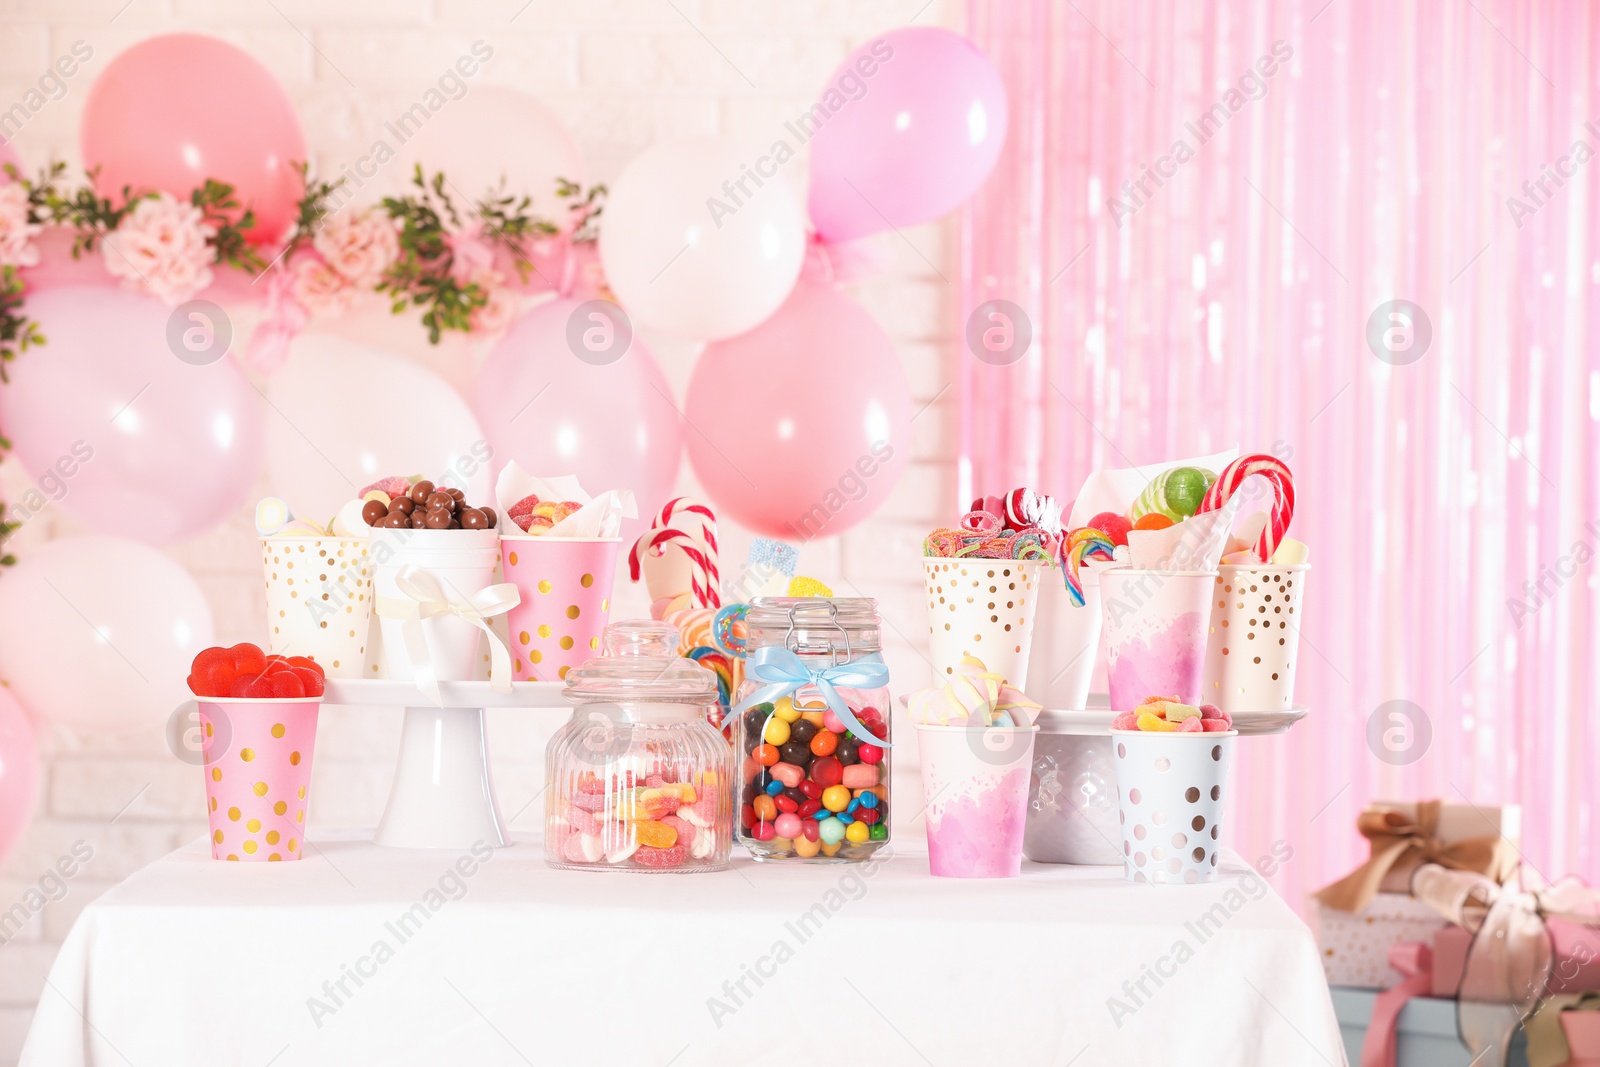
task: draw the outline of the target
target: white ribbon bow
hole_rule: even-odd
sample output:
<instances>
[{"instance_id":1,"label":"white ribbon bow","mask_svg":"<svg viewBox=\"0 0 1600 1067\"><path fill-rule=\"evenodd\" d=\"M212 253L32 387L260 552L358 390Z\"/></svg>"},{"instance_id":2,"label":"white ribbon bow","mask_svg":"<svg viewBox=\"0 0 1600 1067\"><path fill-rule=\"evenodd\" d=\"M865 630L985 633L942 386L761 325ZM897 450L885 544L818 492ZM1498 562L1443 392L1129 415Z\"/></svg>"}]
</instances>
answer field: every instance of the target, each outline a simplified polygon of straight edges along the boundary
<instances>
[{"instance_id":1,"label":"white ribbon bow","mask_svg":"<svg viewBox=\"0 0 1600 1067\"><path fill-rule=\"evenodd\" d=\"M402 630L416 685L438 706L442 706L438 674L422 623L424 619L445 615L454 616L477 627L488 636L491 653L490 683L493 690L504 693L511 691L511 656L509 648L489 624L488 619L505 613L520 602L520 594L515 584L505 583L485 587L463 602L449 599L435 576L421 567L409 564L398 572L394 581L404 597L375 597L374 609L380 617L402 620Z\"/></svg>"}]
</instances>

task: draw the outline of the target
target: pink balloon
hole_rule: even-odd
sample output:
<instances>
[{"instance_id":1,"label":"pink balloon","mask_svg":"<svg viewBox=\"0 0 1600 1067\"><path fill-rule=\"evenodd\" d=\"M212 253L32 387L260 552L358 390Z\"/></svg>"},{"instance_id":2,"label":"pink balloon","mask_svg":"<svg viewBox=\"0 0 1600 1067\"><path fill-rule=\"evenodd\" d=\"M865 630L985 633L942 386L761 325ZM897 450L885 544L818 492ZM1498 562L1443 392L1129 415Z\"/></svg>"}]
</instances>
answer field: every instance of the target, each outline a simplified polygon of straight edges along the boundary
<instances>
[{"instance_id":1,"label":"pink balloon","mask_svg":"<svg viewBox=\"0 0 1600 1067\"><path fill-rule=\"evenodd\" d=\"M212 354L186 346L185 337L205 338L204 322L227 320L213 304L208 312L184 305L172 310L153 298L104 287L62 287L30 296L26 312L39 323L47 343L20 355L10 369L11 383L0 389L0 423L36 485L11 502L26 518L51 500L90 527L161 545L208 531L246 501L262 468L264 433L261 400L232 359L219 351L225 334L220 326L211 332Z\"/></svg>"},{"instance_id":2,"label":"pink balloon","mask_svg":"<svg viewBox=\"0 0 1600 1067\"><path fill-rule=\"evenodd\" d=\"M687 443L691 464L712 503L724 514L760 534L797 541L838 534L871 514L885 501L910 457L912 405L908 382L892 342L864 308L828 284L803 276L788 300L773 316L746 334L707 345L694 370L686 401Z\"/></svg>"},{"instance_id":3,"label":"pink balloon","mask_svg":"<svg viewBox=\"0 0 1600 1067\"><path fill-rule=\"evenodd\" d=\"M558 299L534 309L513 326L489 353L474 388L473 407L494 454L497 469L512 460L540 478L573 473L591 495L611 489L631 489L636 495L640 518L624 522L625 539L642 534L652 514L671 497L682 450L682 431L670 388L654 357L633 334L625 314L611 301Z\"/></svg>"},{"instance_id":4,"label":"pink balloon","mask_svg":"<svg viewBox=\"0 0 1600 1067\"><path fill-rule=\"evenodd\" d=\"M95 185L100 195L119 200L124 185L136 192L164 190L184 199L208 177L233 185L239 200L254 211L256 224L247 236L257 244L280 240L294 220L304 185L295 166L309 158L295 109L281 85L265 67L246 52L212 37L182 33L150 37L115 57L90 89L81 122L80 142L86 169L101 168Z\"/></svg>"},{"instance_id":5,"label":"pink balloon","mask_svg":"<svg viewBox=\"0 0 1600 1067\"><path fill-rule=\"evenodd\" d=\"M893 30L861 46L847 58L830 79L818 105L831 113L810 142L809 212L814 226L824 241L846 242L887 228L911 225L937 218L966 201L984 181L996 162L1007 131L1007 103L1003 83L989 58L971 40L944 29L912 27Z\"/></svg>"},{"instance_id":6,"label":"pink balloon","mask_svg":"<svg viewBox=\"0 0 1600 1067\"><path fill-rule=\"evenodd\" d=\"M35 806L40 775L40 766L35 733L21 705L8 690L0 689L0 866L4 863L25 830Z\"/></svg>"}]
</instances>

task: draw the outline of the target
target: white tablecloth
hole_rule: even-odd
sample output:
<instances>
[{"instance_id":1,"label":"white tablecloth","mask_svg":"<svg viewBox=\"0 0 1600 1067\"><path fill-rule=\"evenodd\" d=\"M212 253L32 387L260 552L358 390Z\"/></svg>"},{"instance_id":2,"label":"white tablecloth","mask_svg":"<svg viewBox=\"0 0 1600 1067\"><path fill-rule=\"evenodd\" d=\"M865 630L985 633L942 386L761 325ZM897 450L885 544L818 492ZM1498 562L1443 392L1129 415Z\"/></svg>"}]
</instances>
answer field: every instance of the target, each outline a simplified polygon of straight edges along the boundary
<instances>
[{"instance_id":1,"label":"white tablecloth","mask_svg":"<svg viewBox=\"0 0 1600 1067\"><path fill-rule=\"evenodd\" d=\"M871 866L758 864L740 857L732 871L691 877L548 870L537 838L521 838L516 846L483 855L391 850L348 839L314 841L305 861L272 865L212 862L202 841L146 867L87 908L69 935L51 974L21 1060L24 1067L96 1065L239 1067L625 1064L634 1067L705 1064L1160 1065L1247 1067L1343 1063L1339 1031L1312 937L1284 903L1233 856L1215 886L1155 887L1124 883L1119 869L1026 864L1020 880L964 881L931 878L925 855L908 848Z\"/></svg>"}]
</instances>

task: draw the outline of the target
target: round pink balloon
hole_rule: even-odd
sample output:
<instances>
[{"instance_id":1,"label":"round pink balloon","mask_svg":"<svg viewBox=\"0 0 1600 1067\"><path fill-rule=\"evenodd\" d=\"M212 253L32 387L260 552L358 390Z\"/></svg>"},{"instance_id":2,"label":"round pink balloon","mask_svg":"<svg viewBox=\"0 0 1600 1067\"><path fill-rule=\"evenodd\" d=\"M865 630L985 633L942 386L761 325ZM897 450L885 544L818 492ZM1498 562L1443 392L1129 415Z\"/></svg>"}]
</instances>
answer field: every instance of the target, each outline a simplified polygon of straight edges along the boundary
<instances>
[{"instance_id":1,"label":"round pink balloon","mask_svg":"<svg viewBox=\"0 0 1600 1067\"><path fill-rule=\"evenodd\" d=\"M892 342L864 308L828 284L803 276L788 300L774 315L748 333L707 345L694 370L686 402L687 444L692 467L716 509L757 533L794 541L838 534L873 513L889 495L910 456L912 405L908 382Z\"/></svg>"},{"instance_id":2,"label":"round pink balloon","mask_svg":"<svg viewBox=\"0 0 1600 1067\"><path fill-rule=\"evenodd\" d=\"M624 522L623 537L632 538L642 533L652 514L671 497L681 456L682 430L669 385L654 357L632 333L624 312L612 301L557 299L529 312L494 346L481 370L473 393L473 406L494 452L497 469L512 459L536 477L576 474L587 493L629 488L636 496L640 518Z\"/></svg>"},{"instance_id":3,"label":"round pink balloon","mask_svg":"<svg viewBox=\"0 0 1600 1067\"><path fill-rule=\"evenodd\" d=\"M810 144L809 212L814 226L824 241L844 242L886 229L929 221L957 207L973 194L993 168L1006 135L1007 101L1001 77L987 56L971 40L944 29L913 27L893 30L864 44L849 56L829 80L818 105L830 112Z\"/></svg>"},{"instance_id":4,"label":"round pink balloon","mask_svg":"<svg viewBox=\"0 0 1600 1067\"><path fill-rule=\"evenodd\" d=\"M227 319L214 304L185 304L171 310L153 298L105 287L62 287L31 295L26 312L39 323L47 343L20 355L10 369L11 383L0 388L0 422L35 485L11 501L11 512L36 513L51 501L90 527L156 544L178 541L210 530L246 501L262 468L264 436L261 399L223 347Z\"/></svg>"},{"instance_id":5,"label":"round pink balloon","mask_svg":"<svg viewBox=\"0 0 1600 1067\"><path fill-rule=\"evenodd\" d=\"M17 699L6 689L0 688L0 866L4 863L25 830L35 806L40 772L39 758L34 730Z\"/></svg>"},{"instance_id":6,"label":"round pink balloon","mask_svg":"<svg viewBox=\"0 0 1600 1067\"><path fill-rule=\"evenodd\" d=\"M240 202L254 211L255 225L247 236L256 244L278 241L293 222L304 185L295 165L309 160L304 138L293 104L274 76L248 53L212 37L181 33L148 38L114 58L91 87L80 125L80 142L86 169L100 168L95 184L100 195L118 200L125 185L135 192L167 191L184 200L209 177L232 185Z\"/></svg>"},{"instance_id":7,"label":"round pink balloon","mask_svg":"<svg viewBox=\"0 0 1600 1067\"><path fill-rule=\"evenodd\" d=\"M0 581L0 673L15 694L38 718L87 732L110 733L158 729L190 694L185 681L195 654L215 643L214 621L207 599L192 576L164 552L122 537L92 535L52 540L27 551Z\"/></svg>"}]
</instances>

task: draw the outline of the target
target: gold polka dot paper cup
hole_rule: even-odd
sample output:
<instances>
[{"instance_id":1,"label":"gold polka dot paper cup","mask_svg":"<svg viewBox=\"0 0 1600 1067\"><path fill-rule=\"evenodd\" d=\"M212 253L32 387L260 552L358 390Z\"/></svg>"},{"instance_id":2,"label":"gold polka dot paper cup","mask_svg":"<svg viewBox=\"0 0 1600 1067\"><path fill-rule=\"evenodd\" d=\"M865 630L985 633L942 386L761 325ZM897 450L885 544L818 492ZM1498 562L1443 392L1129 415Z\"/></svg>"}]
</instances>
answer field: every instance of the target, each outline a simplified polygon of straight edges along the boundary
<instances>
[{"instance_id":1,"label":"gold polka dot paper cup","mask_svg":"<svg viewBox=\"0 0 1600 1067\"><path fill-rule=\"evenodd\" d=\"M563 681L568 670L598 653L600 638L608 617L621 538L551 538L528 535L502 535L501 543L504 580L517 586L522 600L507 615L515 681Z\"/></svg>"},{"instance_id":2,"label":"gold polka dot paper cup","mask_svg":"<svg viewBox=\"0 0 1600 1067\"><path fill-rule=\"evenodd\" d=\"M1211 733L1152 732L1115 730L1111 732L1125 876L1128 881L1178 885L1214 882L1217 878L1227 775L1236 732Z\"/></svg>"},{"instance_id":3,"label":"gold polka dot paper cup","mask_svg":"<svg viewBox=\"0 0 1600 1067\"><path fill-rule=\"evenodd\" d=\"M1293 706L1300 628L1303 624L1304 595L1310 564L1282 566L1262 565L1221 565L1212 593L1207 653L1201 699L1230 713L1289 710Z\"/></svg>"},{"instance_id":4,"label":"gold polka dot paper cup","mask_svg":"<svg viewBox=\"0 0 1600 1067\"><path fill-rule=\"evenodd\" d=\"M1019 689L1026 687L1043 560L924 558L930 625L930 653L938 683L953 673L965 655L975 656Z\"/></svg>"},{"instance_id":5,"label":"gold polka dot paper cup","mask_svg":"<svg viewBox=\"0 0 1600 1067\"><path fill-rule=\"evenodd\" d=\"M198 700L212 857L217 860L275 862L299 861L303 851L316 729L322 697L290 699L207 698Z\"/></svg>"},{"instance_id":6,"label":"gold polka dot paper cup","mask_svg":"<svg viewBox=\"0 0 1600 1067\"><path fill-rule=\"evenodd\" d=\"M328 678L361 678L372 612L372 562L366 538L267 537L261 538L268 618L269 652L287 656L307 656L322 666Z\"/></svg>"}]
</instances>

